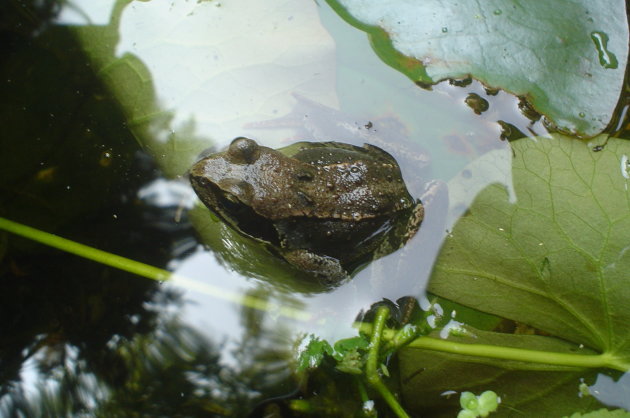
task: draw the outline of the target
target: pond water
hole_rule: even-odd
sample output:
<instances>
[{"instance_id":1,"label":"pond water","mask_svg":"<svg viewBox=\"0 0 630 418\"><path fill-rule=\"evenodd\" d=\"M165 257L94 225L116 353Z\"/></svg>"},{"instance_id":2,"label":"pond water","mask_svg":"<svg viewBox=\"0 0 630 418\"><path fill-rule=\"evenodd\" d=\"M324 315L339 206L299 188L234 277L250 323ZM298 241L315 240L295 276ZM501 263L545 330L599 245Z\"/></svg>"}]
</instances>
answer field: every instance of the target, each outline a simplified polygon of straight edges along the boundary
<instances>
[{"instance_id":1,"label":"pond water","mask_svg":"<svg viewBox=\"0 0 630 418\"><path fill-rule=\"evenodd\" d=\"M310 387L292 373L299 337L311 334L331 342L358 335L352 324L378 302L403 311L402 297L417 298L422 309L429 309L434 297L426 292L434 263L444 241L481 190L498 183L514 201L511 143L519 138L549 135L546 122L525 101L503 91L491 91L475 80L445 81L425 90L378 58L365 33L348 24L325 2L239 0L210 2L73 2L44 7L28 4L28 18L10 5L2 32L9 49L2 66L4 85L0 216L174 273L172 279L160 283L0 232L2 326L0 412L7 416L109 415L222 416L304 416L287 409L289 399L319 393L321 402L342 404L330 416L348 416L360 398L333 369L319 371ZM187 171L201 153L222 150L239 135L276 149L300 140L373 143L396 157L412 195L418 198L429 181L438 180L449 187L449 204L428 206L421 229L408 245L359 269L350 279L329 288L288 266L278 257L228 228L200 204L188 182ZM533 365L530 378L555 385L578 402L580 381L601 395L579 406L588 410L607 405L627 408L628 383L619 371L598 371L562 368L537 370ZM405 374L391 361L392 384L422 416L454 416L460 405L446 390L461 392L469 387L436 385L439 400L419 406L404 392ZM521 324L484 314L468 313L472 326L494 323L516 328ZM432 312L465 312L469 308L442 300ZM498 393L513 381L497 378L486 385ZM453 362L452 373L468 373ZM473 369L470 388L479 386ZM518 403L527 417L530 404ZM377 407L386 412L388 407L377 398ZM548 335L532 327L527 332ZM567 373L554 381L553 373Z\"/></svg>"}]
</instances>

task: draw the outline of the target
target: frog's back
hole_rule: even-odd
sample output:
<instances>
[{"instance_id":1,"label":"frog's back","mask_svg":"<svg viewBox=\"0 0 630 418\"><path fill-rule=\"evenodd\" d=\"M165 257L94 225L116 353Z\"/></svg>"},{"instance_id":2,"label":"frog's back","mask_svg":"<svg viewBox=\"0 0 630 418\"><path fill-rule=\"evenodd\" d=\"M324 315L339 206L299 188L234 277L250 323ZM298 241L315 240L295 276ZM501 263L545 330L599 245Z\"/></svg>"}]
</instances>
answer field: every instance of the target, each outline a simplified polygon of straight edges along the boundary
<instances>
[{"instance_id":1,"label":"frog's back","mask_svg":"<svg viewBox=\"0 0 630 418\"><path fill-rule=\"evenodd\" d=\"M306 177L297 186L301 194L308 197L318 208L313 212L319 218L358 219L366 219L389 215L409 208L415 204L405 185L398 165L392 156L380 148L367 144L362 147L335 142L312 143L304 142L295 144L291 147L298 150L291 157L314 168L317 172L312 176Z\"/></svg>"}]
</instances>

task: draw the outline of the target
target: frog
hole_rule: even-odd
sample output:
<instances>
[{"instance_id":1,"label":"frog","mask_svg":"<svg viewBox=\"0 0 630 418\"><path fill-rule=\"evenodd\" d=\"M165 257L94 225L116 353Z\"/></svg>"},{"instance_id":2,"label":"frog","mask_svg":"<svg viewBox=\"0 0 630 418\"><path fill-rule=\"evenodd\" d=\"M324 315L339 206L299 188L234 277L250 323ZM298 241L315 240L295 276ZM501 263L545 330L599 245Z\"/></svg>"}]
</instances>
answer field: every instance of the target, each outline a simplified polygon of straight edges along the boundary
<instances>
[{"instance_id":1,"label":"frog","mask_svg":"<svg viewBox=\"0 0 630 418\"><path fill-rule=\"evenodd\" d=\"M421 199L413 198L405 185L400 168L394 157L379 147L369 144L357 145L331 141L323 142L300 141L288 147L274 149L260 145L254 139L239 137L232 141L226 150L209 155L196 162L189 171L189 179L200 201L235 231L266 246L268 250L298 270L327 283L337 283L350 277L353 271L373 260L399 249L416 234L424 217L424 206Z\"/></svg>"}]
</instances>

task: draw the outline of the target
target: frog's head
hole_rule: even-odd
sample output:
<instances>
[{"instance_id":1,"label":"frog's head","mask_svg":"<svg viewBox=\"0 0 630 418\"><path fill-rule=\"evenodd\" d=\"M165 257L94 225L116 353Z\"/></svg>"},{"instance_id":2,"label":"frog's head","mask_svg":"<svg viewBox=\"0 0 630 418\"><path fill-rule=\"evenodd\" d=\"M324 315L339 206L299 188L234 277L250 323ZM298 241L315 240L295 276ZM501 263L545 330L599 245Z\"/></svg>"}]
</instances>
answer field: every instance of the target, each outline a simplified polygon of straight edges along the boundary
<instances>
[{"instance_id":1,"label":"frog's head","mask_svg":"<svg viewBox=\"0 0 630 418\"><path fill-rule=\"evenodd\" d=\"M262 165L269 166L277 157L274 150L258 145L255 141L248 138L240 137L233 140L226 151L213 154L199 161L191 168L189 176L192 186L203 203L217 215L238 231L248 236L268 242L277 242L277 235L269 218L259 212L261 195L270 198L264 184L264 171Z\"/></svg>"},{"instance_id":2,"label":"frog's head","mask_svg":"<svg viewBox=\"0 0 630 418\"><path fill-rule=\"evenodd\" d=\"M216 153L202 159L193 166L190 171L190 177L191 183L203 202L215 209L215 200L219 194L232 201L238 201L243 204L251 206L252 194L252 186L248 180L251 166L255 164L259 157L261 147L253 140L246 138L235 138L225 152Z\"/></svg>"}]
</instances>

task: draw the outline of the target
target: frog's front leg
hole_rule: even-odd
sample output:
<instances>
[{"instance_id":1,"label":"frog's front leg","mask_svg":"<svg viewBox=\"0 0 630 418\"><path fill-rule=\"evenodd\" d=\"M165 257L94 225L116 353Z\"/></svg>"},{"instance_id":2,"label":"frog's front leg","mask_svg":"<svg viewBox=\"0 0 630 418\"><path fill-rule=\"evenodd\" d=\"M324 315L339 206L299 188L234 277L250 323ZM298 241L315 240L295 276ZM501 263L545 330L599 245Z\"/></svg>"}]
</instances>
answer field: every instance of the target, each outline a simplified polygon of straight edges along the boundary
<instances>
[{"instance_id":1,"label":"frog's front leg","mask_svg":"<svg viewBox=\"0 0 630 418\"><path fill-rule=\"evenodd\" d=\"M323 255L316 254L305 249L288 250L283 252L283 256L290 264L299 269L310 273L322 279L327 284L335 284L348 277L348 272L344 269L339 260L335 258Z\"/></svg>"}]
</instances>

